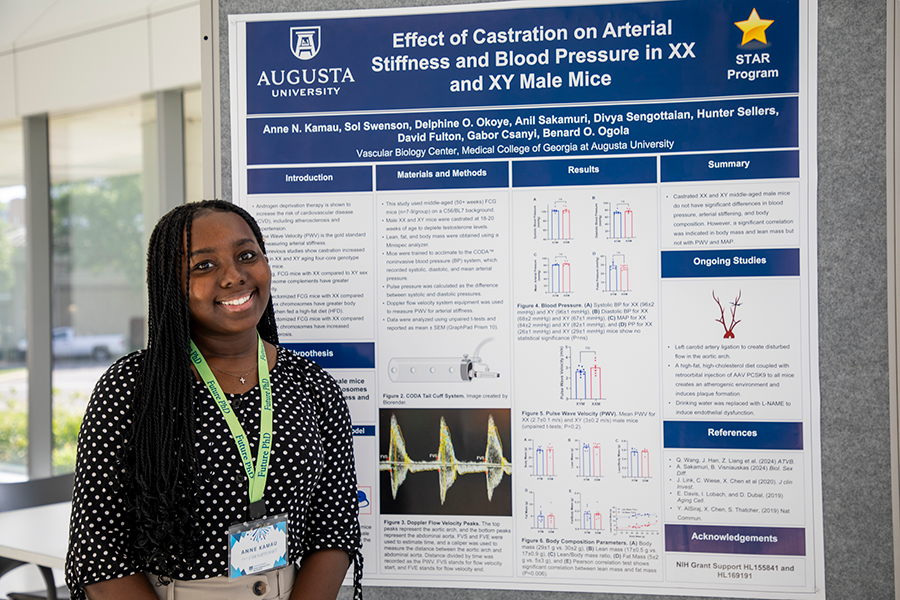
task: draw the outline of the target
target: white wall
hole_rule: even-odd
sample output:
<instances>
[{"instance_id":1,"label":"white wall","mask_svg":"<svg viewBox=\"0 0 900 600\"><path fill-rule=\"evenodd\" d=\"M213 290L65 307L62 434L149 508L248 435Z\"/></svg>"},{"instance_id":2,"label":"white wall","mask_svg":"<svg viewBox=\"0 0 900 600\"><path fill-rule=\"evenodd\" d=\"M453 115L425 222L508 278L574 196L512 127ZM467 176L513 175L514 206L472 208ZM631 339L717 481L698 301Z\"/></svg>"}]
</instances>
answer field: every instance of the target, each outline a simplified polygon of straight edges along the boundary
<instances>
[{"instance_id":1,"label":"white wall","mask_svg":"<svg viewBox=\"0 0 900 600\"><path fill-rule=\"evenodd\" d=\"M200 81L200 0L4 0L0 5L0 123L43 112L57 113L77 111L132 99L161 90L198 85Z\"/></svg>"}]
</instances>

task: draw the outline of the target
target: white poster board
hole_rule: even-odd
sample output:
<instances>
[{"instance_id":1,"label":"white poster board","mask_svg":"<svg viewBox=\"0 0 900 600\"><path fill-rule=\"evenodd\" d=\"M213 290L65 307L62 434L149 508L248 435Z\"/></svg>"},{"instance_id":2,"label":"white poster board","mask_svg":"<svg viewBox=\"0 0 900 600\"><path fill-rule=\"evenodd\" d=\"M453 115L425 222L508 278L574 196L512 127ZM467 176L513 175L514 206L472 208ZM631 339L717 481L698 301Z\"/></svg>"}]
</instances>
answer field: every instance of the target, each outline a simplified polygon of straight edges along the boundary
<instances>
[{"instance_id":1,"label":"white poster board","mask_svg":"<svg viewBox=\"0 0 900 600\"><path fill-rule=\"evenodd\" d=\"M234 200L255 214L265 234L282 343L327 367L344 388L354 421L366 585L654 593L770 598L824 598L819 437L815 224L815 7L803 2L682 2L565 5L526 3L229 17Z\"/></svg>"}]
</instances>

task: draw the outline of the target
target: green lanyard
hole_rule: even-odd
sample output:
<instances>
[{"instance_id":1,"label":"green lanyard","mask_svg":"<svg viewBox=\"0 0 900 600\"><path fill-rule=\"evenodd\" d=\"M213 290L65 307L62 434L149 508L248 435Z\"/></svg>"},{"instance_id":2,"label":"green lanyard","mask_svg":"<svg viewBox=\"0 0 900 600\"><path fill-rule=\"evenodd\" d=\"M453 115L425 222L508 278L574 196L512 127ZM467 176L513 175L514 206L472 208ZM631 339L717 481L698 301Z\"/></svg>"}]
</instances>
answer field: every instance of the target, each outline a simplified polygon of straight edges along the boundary
<instances>
[{"instance_id":1,"label":"green lanyard","mask_svg":"<svg viewBox=\"0 0 900 600\"><path fill-rule=\"evenodd\" d=\"M229 403L205 359L192 340L190 357L226 422L236 443L237 449L249 482L250 516L253 520L262 517L266 510L265 503L263 499L270 460L272 441L272 397L266 352L262 341L258 334L258 372L261 395L260 437L255 470L253 458L250 453L249 442Z\"/></svg>"}]
</instances>

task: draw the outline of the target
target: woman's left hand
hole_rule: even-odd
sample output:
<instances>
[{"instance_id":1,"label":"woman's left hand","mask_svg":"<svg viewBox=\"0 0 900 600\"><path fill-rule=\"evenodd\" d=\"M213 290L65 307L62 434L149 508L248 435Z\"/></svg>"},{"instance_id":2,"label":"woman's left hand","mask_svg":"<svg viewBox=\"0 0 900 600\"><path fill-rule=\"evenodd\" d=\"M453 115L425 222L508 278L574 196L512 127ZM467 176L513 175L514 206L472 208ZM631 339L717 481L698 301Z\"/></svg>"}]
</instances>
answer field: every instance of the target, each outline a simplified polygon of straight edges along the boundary
<instances>
[{"instance_id":1,"label":"woman's left hand","mask_svg":"<svg viewBox=\"0 0 900 600\"><path fill-rule=\"evenodd\" d=\"M338 549L327 549L314 552L306 557L302 562L289 600L334 600L337 596L350 563L350 558L344 550Z\"/></svg>"}]
</instances>

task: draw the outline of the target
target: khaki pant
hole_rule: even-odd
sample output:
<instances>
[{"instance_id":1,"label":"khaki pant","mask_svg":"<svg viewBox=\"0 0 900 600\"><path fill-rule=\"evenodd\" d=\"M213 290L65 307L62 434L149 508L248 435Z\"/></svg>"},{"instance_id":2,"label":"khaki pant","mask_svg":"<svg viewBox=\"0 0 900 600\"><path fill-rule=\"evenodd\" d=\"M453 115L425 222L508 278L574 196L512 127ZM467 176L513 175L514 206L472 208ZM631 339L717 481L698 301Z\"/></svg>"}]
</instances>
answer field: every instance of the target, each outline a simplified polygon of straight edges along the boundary
<instances>
[{"instance_id":1,"label":"khaki pant","mask_svg":"<svg viewBox=\"0 0 900 600\"><path fill-rule=\"evenodd\" d=\"M157 576L147 574L160 600L288 600L291 593L296 575L296 565L289 565L279 569L256 575L250 575L234 579L220 577L198 580L173 580L168 586L157 586Z\"/></svg>"}]
</instances>

